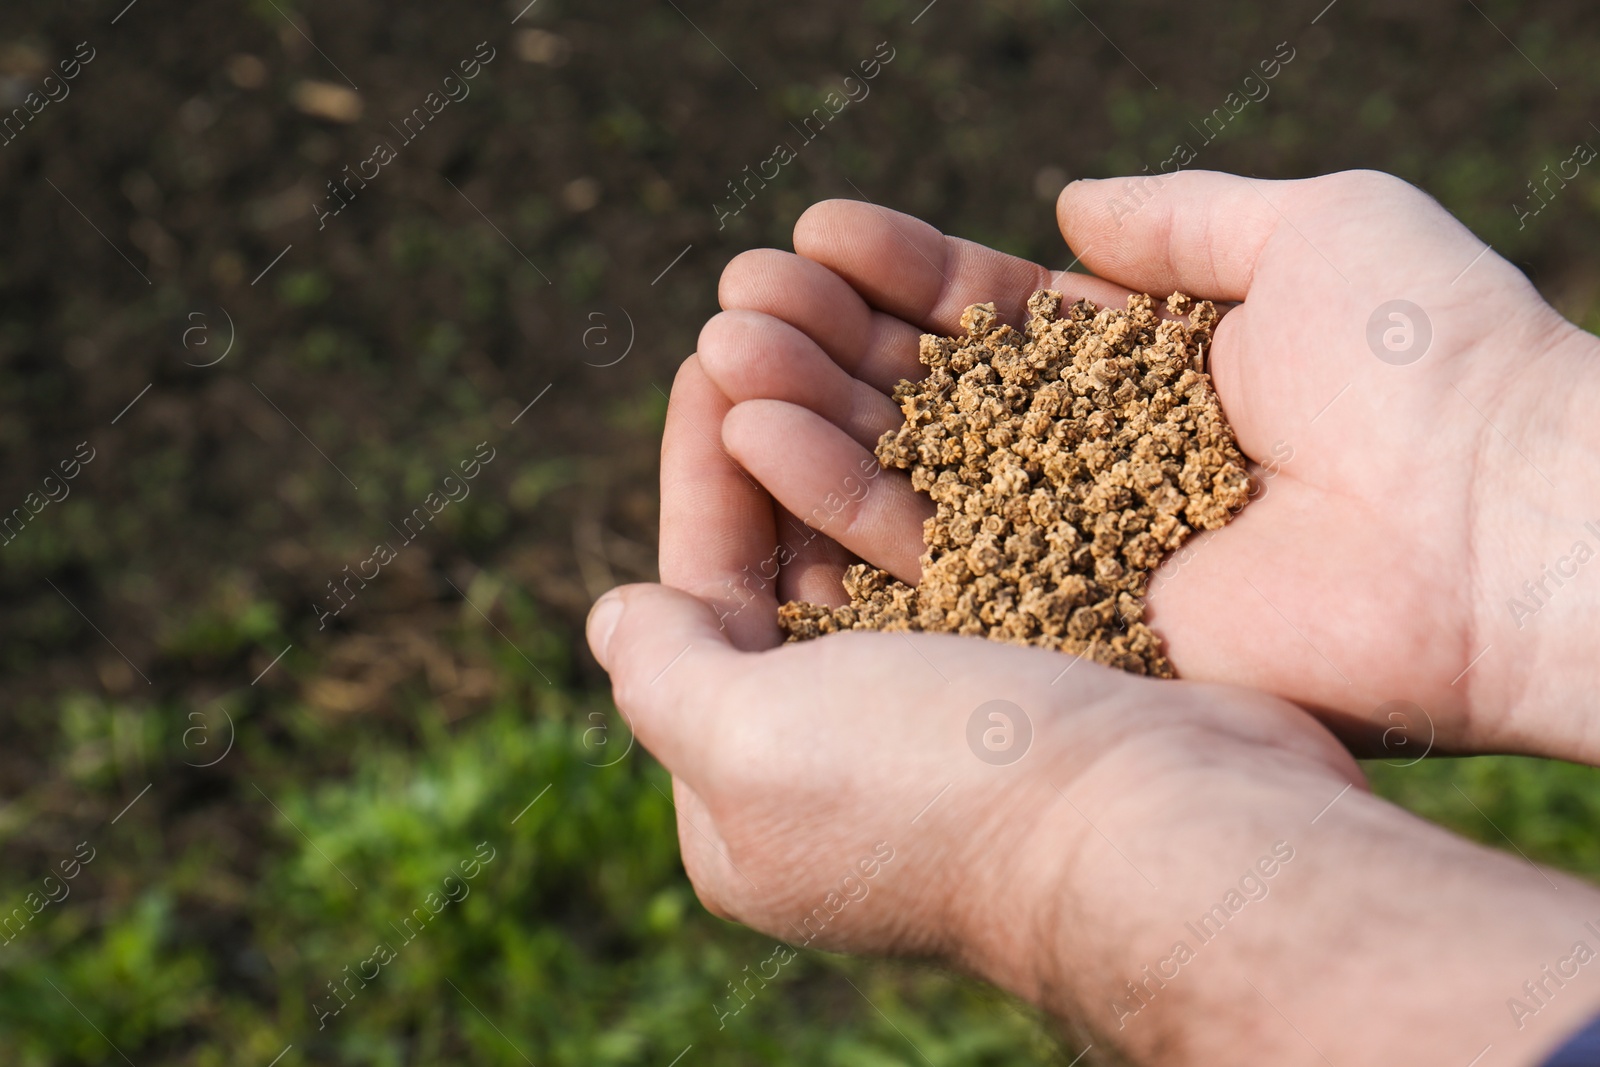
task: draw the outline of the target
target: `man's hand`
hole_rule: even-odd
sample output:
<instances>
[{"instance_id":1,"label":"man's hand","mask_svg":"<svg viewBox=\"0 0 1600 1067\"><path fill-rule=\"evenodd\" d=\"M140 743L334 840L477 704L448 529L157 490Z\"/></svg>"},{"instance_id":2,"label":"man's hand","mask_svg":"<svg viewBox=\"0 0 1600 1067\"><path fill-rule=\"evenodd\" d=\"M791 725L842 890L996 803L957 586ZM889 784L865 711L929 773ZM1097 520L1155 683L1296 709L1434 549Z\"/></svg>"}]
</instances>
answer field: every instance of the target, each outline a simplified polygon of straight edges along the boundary
<instances>
[{"instance_id":1,"label":"man's hand","mask_svg":"<svg viewBox=\"0 0 1600 1067\"><path fill-rule=\"evenodd\" d=\"M1025 297L1040 286L1119 305L1130 289L1242 302L1221 321L1208 361L1219 395L1263 490L1229 527L1190 542L1152 580L1148 613L1181 676L1257 687L1313 708L1358 751L1523 751L1600 761L1600 736L1573 707L1592 690L1593 657L1583 652L1600 578L1578 569L1600 550L1600 438L1588 413L1600 400L1594 339L1563 321L1519 273L1422 193L1394 178L1368 172L1272 183L1210 173L1072 184L1057 207L1063 233L1098 277L1055 272L938 232L913 218L854 201L818 204L796 224L796 255L764 250L738 256L722 277L723 312L703 329L698 360L734 406L719 426L726 448L792 515L826 517L804 573L787 587L811 600L839 603L838 576L853 554L915 582L923 521L933 510L898 471L884 472L839 511L818 505L870 466L870 447L901 416L887 394L900 377L919 377L918 333L954 333L965 305L993 299L1007 321L1021 325ZM1391 701L1413 701L1421 712L1390 714Z\"/></svg>"},{"instance_id":2,"label":"man's hand","mask_svg":"<svg viewBox=\"0 0 1600 1067\"><path fill-rule=\"evenodd\" d=\"M933 957L991 981L1071 1022L1083 1039L1145 1065L1393 1063L1462 1067L1492 1044L1498 1064L1531 1064L1600 1006L1600 985L1576 969L1574 943L1597 944L1584 920L1600 922L1600 893L1580 882L1459 840L1371 796L1345 749L1310 716L1278 699L1227 687L1139 678L1054 653L953 635L850 633L758 651L738 651L711 604L664 586L631 586L606 594L590 616L589 640L638 739L674 773L684 865L706 907L782 940L755 982L778 982L791 952L806 948ZM707 1007L707 1024L738 1008L732 1000ZM1527 981L1546 984L1536 1000L1523 987ZM1542 968L1568 975L1558 988Z\"/></svg>"},{"instance_id":3,"label":"man's hand","mask_svg":"<svg viewBox=\"0 0 1600 1067\"><path fill-rule=\"evenodd\" d=\"M590 642L636 735L699 800L679 825L685 865L709 908L789 942L842 950L954 958L1036 999L1059 977L1034 950L1063 923L1062 906L1086 879L1132 891L1146 868L1167 874L1183 820L1151 826L1149 813L1179 813L1197 793L1240 816L1237 825L1212 844L1248 862L1275 830L1246 809L1268 783L1302 798L1301 822L1363 777L1344 748L1313 719L1275 698L1198 684L1167 685L1043 651L948 635L859 633L758 651L738 651L711 606L677 590L640 584L609 593L590 616ZM1107 873L1109 853L1095 826L1124 842L1128 862Z\"/></svg>"},{"instance_id":4,"label":"man's hand","mask_svg":"<svg viewBox=\"0 0 1600 1067\"><path fill-rule=\"evenodd\" d=\"M691 357L674 382L663 454L662 574L675 589L641 585L609 593L590 616L589 639L637 736L672 772L685 867L706 906L798 946L928 955L947 960L1033 1001L1137 1063L1467 1063L1493 1043L1497 1063L1532 1064L1596 1008L1600 988L1581 983L1532 1001L1522 983L1543 981L1600 919L1600 894L1567 878L1465 843L1370 796L1344 749L1313 719L1279 699L1221 686L1141 679L1049 652L945 635L856 633L778 647L777 598L817 594L838 577L837 549L796 521L725 455L713 434L732 406Z\"/></svg>"}]
</instances>

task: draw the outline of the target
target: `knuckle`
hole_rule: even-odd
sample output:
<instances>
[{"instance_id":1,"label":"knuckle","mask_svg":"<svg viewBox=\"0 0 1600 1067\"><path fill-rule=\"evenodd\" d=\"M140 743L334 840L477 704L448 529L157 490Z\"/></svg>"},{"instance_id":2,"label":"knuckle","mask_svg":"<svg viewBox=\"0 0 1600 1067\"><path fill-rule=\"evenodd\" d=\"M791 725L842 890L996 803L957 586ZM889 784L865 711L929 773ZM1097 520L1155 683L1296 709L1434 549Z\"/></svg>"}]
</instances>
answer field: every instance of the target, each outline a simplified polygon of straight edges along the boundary
<instances>
[{"instance_id":1,"label":"knuckle","mask_svg":"<svg viewBox=\"0 0 1600 1067\"><path fill-rule=\"evenodd\" d=\"M639 661L639 657L628 651L628 634L620 632L612 640L612 658L617 664L611 676L613 703L631 725L636 734L654 735L653 726L658 708L668 695L663 686L653 686L647 668Z\"/></svg>"},{"instance_id":2,"label":"knuckle","mask_svg":"<svg viewBox=\"0 0 1600 1067\"><path fill-rule=\"evenodd\" d=\"M620 713L626 717L629 722L636 722L641 718L644 700L634 671L617 671L612 678L613 703Z\"/></svg>"},{"instance_id":3,"label":"knuckle","mask_svg":"<svg viewBox=\"0 0 1600 1067\"><path fill-rule=\"evenodd\" d=\"M1408 198L1426 195L1410 183L1392 174L1372 169L1358 169L1329 175L1327 179L1342 193L1354 197L1389 198Z\"/></svg>"}]
</instances>

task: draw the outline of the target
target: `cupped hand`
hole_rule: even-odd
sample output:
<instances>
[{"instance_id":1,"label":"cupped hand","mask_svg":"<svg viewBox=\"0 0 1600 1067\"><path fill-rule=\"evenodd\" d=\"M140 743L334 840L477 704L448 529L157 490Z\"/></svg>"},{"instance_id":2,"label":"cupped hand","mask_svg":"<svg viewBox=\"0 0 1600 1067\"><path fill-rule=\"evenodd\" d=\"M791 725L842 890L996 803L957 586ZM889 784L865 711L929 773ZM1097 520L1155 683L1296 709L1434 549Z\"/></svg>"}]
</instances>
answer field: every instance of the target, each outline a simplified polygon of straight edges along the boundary
<instances>
[{"instance_id":1,"label":"cupped hand","mask_svg":"<svg viewBox=\"0 0 1600 1067\"><path fill-rule=\"evenodd\" d=\"M1064 658L1046 651L947 635L859 633L756 651L737 650L711 605L670 587L638 584L608 593L590 617L590 647L611 676L616 702L638 738L681 782L679 832L685 866L702 901L713 910L796 946L947 959L1031 998L1059 977L1035 949L1053 938L1065 900L1108 907L1116 896L1184 883L1183 872L1210 861L1180 842L1199 824L1230 826L1205 849L1236 850L1243 865L1272 837L1261 811L1298 801L1301 823L1362 776L1342 746L1306 713L1261 694L1196 683L1165 685L1082 660L1063 675ZM682 788L693 791L693 808L681 803Z\"/></svg>"},{"instance_id":2,"label":"cupped hand","mask_svg":"<svg viewBox=\"0 0 1600 1067\"><path fill-rule=\"evenodd\" d=\"M1504 996L1596 898L1581 886L1453 838L1371 796L1346 750L1313 718L1283 700L1241 688L1135 678L1081 659L946 634L854 633L782 646L774 619L779 598L819 593L837 579L843 548L800 522L726 454L716 433L733 406L692 356L677 374L662 453L661 586L631 586L605 596L589 619L589 639L639 740L671 770L684 863L706 905L789 943L732 976L742 994L709 1006L720 1023L779 973L796 946L936 956L1012 990L1142 1064L1362 1062L1461 1063L1491 1039L1518 1063L1533 1063L1592 1009L1592 995L1568 997L1523 1037L1497 1014ZM1429 981L1415 981L1415 959L1428 959Z\"/></svg>"},{"instance_id":3,"label":"cupped hand","mask_svg":"<svg viewBox=\"0 0 1600 1067\"><path fill-rule=\"evenodd\" d=\"M919 377L917 335L955 332L965 305L994 300L1005 320L1020 326L1025 298L1037 287L1119 306L1131 289L1236 302L1216 330L1208 368L1244 452L1258 464L1256 499L1226 528L1190 541L1152 579L1148 613L1181 677L1254 687L1315 709L1352 747L1409 758L1427 751L1514 750L1596 759L1586 722L1562 702L1572 689L1540 650L1559 622L1532 631L1506 601L1578 536L1600 494L1582 490L1572 416L1594 392L1593 340L1564 321L1515 269L1425 195L1400 180L1367 171L1278 183L1196 171L1163 178L1073 183L1057 205L1062 232L1096 276L1052 271L937 231L916 219L863 203L836 201L815 206L797 222L794 254L762 250L738 256L721 279L722 312L702 330L699 363L734 406L711 432L787 512L822 530L794 595L838 604L841 569L856 556L915 582L929 504L898 471L874 472L870 448L901 416L887 394L901 377ZM1570 593L1564 611L1586 603Z\"/></svg>"},{"instance_id":4,"label":"cupped hand","mask_svg":"<svg viewBox=\"0 0 1600 1067\"><path fill-rule=\"evenodd\" d=\"M666 586L630 586L606 596L590 616L589 643L612 679L616 701L641 742L673 772L684 865L709 908L787 940L811 941L804 919L832 893L845 900L863 884L884 903L844 909L815 943L853 950L959 956L997 942L970 904L1004 899L1009 920L994 951L1015 964L1023 952L1007 935L1030 939L1059 902L1066 863L1092 826L1122 825L1158 854L1147 820L1151 805L1200 789L1249 794L1273 782L1303 794L1311 811L1361 776L1346 752L1317 721L1286 703L1254 693L1198 684L1165 685L1050 652L946 635L858 633L783 645L774 619L781 598L819 594L839 577L838 549L793 517L728 456L714 434L732 405L691 356L673 385L662 452L661 572ZM982 974L1002 963L985 955L963 961ZM884 867L894 877L866 878L861 864Z\"/></svg>"}]
</instances>

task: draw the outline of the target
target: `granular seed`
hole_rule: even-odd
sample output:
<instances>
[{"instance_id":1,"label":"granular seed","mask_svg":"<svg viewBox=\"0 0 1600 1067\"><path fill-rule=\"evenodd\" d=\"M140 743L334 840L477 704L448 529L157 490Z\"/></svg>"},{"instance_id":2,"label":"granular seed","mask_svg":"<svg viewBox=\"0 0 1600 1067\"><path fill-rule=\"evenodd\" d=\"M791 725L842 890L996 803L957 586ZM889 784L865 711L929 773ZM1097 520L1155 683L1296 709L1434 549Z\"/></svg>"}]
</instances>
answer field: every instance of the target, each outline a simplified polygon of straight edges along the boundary
<instances>
[{"instance_id":1,"label":"granular seed","mask_svg":"<svg viewBox=\"0 0 1600 1067\"><path fill-rule=\"evenodd\" d=\"M922 336L919 357L930 373L920 382L902 380L893 392L905 416L904 425L883 435L875 451L880 464L909 471L914 489L929 494L938 510L925 524L921 580L915 588L863 563L848 567L843 583L850 603L838 608L793 601L779 609L779 623L792 641L850 629L948 631L1057 649L1136 673L1173 677L1158 636L1142 620L1148 575L1197 528L1218 529L1249 501L1250 483L1245 462L1203 367L1218 313L1213 303L1174 293L1166 302L1170 314L1188 319L1162 319L1148 294L1129 295L1126 309L1098 309L1082 299L1064 310L1062 294L1042 289L1029 297L1026 332L999 323L993 303L975 304L962 313L963 337Z\"/></svg>"}]
</instances>

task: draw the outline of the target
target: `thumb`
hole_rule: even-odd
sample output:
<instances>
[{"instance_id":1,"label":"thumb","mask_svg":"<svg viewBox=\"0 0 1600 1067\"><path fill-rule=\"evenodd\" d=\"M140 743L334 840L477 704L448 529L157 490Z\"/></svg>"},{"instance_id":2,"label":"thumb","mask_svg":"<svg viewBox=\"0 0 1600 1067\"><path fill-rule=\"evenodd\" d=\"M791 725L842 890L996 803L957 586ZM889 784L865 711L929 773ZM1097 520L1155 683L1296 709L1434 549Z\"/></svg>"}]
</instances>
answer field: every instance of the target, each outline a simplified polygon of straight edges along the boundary
<instances>
[{"instance_id":1,"label":"thumb","mask_svg":"<svg viewBox=\"0 0 1600 1067\"><path fill-rule=\"evenodd\" d=\"M614 701L636 736L672 773L694 779L696 747L693 738L706 736L719 705L706 694L722 691L740 657L712 606L687 593L661 585L637 584L609 590L592 607L586 629L591 651L612 679Z\"/></svg>"},{"instance_id":2,"label":"thumb","mask_svg":"<svg viewBox=\"0 0 1600 1067\"><path fill-rule=\"evenodd\" d=\"M1261 181L1218 172L1184 171L1178 173L1076 181L1064 188L1057 201L1057 216L1062 233L1084 264L1102 278L1157 296L1179 291L1204 299L1241 302L1248 292L1259 254L1284 218L1273 201L1301 182Z\"/></svg>"}]
</instances>

